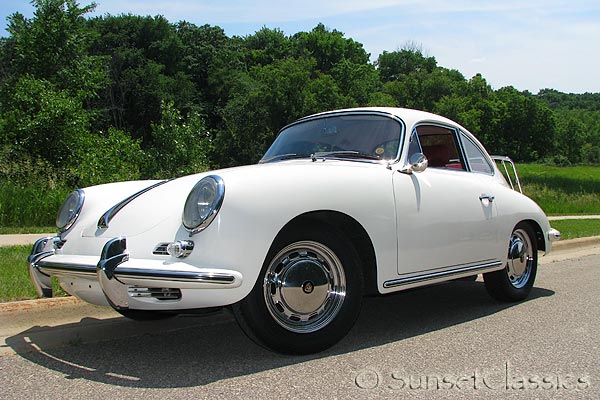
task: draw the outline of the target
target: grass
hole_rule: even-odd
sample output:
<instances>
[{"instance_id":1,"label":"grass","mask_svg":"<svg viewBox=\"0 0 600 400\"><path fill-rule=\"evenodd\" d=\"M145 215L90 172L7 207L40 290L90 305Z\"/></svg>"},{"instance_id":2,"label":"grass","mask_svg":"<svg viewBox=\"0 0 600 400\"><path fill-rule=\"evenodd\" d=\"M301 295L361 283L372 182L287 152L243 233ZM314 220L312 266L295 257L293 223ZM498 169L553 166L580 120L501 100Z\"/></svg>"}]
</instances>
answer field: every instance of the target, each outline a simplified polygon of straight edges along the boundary
<instances>
[{"instance_id":1,"label":"grass","mask_svg":"<svg viewBox=\"0 0 600 400\"><path fill-rule=\"evenodd\" d=\"M52 233L56 233L57 230L56 226L40 227L8 227L0 226L0 235L5 234L37 234Z\"/></svg>"},{"instance_id":2,"label":"grass","mask_svg":"<svg viewBox=\"0 0 600 400\"><path fill-rule=\"evenodd\" d=\"M8 246L6 247L0 247L0 302L14 301L21 300L38 298L37 293L30 279L27 258L31 251L31 246ZM55 281L53 281L53 290L56 296L64 296L65 292L61 289Z\"/></svg>"},{"instance_id":3,"label":"grass","mask_svg":"<svg viewBox=\"0 0 600 400\"><path fill-rule=\"evenodd\" d=\"M517 167L524 193L538 203L543 210L549 215L585 215L600 214L600 166L585 166L561 167L538 164L519 164Z\"/></svg>"},{"instance_id":4,"label":"grass","mask_svg":"<svg viewBox=\"0 0 600 400\"><path fill-rule=\"evenodd\" d=\"M6 180L0 180L0 227L42 226L43 227L53 225L56 217L57 212L64 200L70 192L70 190L62 187L43 185L33 182L29 184L14 184Z\"/></svg>"},{"instance_id":5,"label":"grass","mask_svg":"<svg viewBox=\"0 0 600 400\"><path fill-rule=\"evenodd\" d=\"M551 221L551 226L561 232L563 240L600 235L600 219L584 219L580 220L561 220Z\"/></svg>"}]
</instances>

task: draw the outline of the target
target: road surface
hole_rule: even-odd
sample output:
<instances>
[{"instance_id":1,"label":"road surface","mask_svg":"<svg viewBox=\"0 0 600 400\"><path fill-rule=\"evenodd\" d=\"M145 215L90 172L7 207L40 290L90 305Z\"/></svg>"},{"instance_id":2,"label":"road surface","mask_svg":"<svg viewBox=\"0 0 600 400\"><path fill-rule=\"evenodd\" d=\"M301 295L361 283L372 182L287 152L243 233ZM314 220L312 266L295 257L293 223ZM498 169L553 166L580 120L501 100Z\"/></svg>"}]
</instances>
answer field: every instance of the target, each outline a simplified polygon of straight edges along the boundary
<instances>
[{"instance_id":1,"label":"road surface","mask_svg":"<svg viewBox=\"0 0 600 400\"><path fill-rule=\"evenodd\" d=\"M379 398L450 399L478 397L492 399L531 398L600 399L600 256L596 248L546 258L539 269L535 287L528 301L512 304L496 303L486 293L482 282L455 282L389 296L366 299L357 324L346 338L332 349L318 355L297 357L278 355L262 349L246 338L228 313L206 317L180 316L168 321L138 323L126 320L109 310L73 302L50 308L37 305L23 312L0 311L0 333L3 337L0 360L0 398L5 400L35 398L87 398L200 399L204 398L287 399Z\"/></svg>"}]
</instances>

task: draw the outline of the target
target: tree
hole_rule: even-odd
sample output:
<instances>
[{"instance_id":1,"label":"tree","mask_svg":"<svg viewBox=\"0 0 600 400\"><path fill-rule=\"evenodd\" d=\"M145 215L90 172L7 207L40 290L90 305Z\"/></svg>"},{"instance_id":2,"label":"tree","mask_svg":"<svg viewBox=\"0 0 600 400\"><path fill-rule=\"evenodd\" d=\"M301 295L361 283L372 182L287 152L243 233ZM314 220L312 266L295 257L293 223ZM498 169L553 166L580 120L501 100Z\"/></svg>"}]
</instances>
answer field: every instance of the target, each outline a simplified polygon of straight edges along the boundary
<instances>
[{"instance_id":1,"label":"tree","mask_svg":"<svg viewBox=\"0 0 600 400\"><path fill-rule=\"evenodd\" d=\"M431 73L437 65L437 63L434 57L427 57L423 55L421 50L413 46L398 51L390 52L384 51L378 58L376 63L382 82L387 82L400 80L403 76L418 73Z\"/></svg>"},{"instance_id":2,"label":"tree","mask_svg":"<svg viewBox=\"0 0 600 400\"><path fill-rule=\"evenodd\" d=\"M11 35L10 43L14 57L9 68L14 79L27 75L50 82L59 90L67 90L72 94L83 100L94 98L98 92L107 82L104 67L105 58L88 55L87 48L93 36L86 26L84 16L95 8L95 3L81 8L75 0L35 0L31 2L36 8L33 19L26 19L22 14L16 13L10 16L8 30Z\"/></svg>"},{"instance_id":3,"label":"tree","mask_svg":"<svg viewBox=\"0 0 600 400\"><path fill-rule=\"evenodd\" d=\"M316 61L316 69L323 73L328 73L336 65L340 62L345 59L355 64L367 64L369 60L369 54L366 52L361 44L351 39L346 39L341 31L334 30L330 31L321 23L309 32L301 32L294 35L292 39L295 49L294 55L297 57L313 57Z\"/></svg>"},{"instance_id":4,"label":"tree","mask_svg":"<svg viewBox=\"0 0 600 400\"><path fill-rule=\"evenodd\" d=\"M88 132L90 122L96 115L88 106L107 82L104 66L105 58L87 55L87 47L92 35L86 29L83 15L92 10L94 5L81 7L74 0L34 0L36 10L31 20L17 13L9 17L9 39L3 43L3 49L14 57L9 62L3 57L3 69L8 72L3 78L1 90L2 110L4 114L3 139L17 150L24 151L33 156L44 158L57 167L77 164L74 150L78 144L78 136Z\"/></svg>"}]
</instances>

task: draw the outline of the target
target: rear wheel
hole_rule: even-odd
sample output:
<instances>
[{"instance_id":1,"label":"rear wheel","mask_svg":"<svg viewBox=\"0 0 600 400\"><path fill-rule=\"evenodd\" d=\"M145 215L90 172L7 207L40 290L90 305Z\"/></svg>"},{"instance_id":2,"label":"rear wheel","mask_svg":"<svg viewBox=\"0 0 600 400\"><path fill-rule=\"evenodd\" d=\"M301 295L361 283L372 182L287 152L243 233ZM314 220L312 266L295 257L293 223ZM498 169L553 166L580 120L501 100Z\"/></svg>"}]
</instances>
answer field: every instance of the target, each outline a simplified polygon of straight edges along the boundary
<instances>
[{"instance_id":1,"label":"rear wheel","mask_svg":"<svg viewBox=\"0 0 600 400\"><path fill-rule=\"evenodd\" d=\"M242 301L233 307L235 317L246 334L258 344L281 353L304 354L319 352L333 345L343 338L353 325L359 313L363 292L363 281L358 257L352 244L335 228L303 227L282 235L272 247L252 292Z\"/></svg>"},{"instance_id":2,"label":"rear wheel","mask_svg":"<svg viewBox=\"0 0 600 400\"><path fill-rule=\"evenodd\" d=\"M508 258L506 266L504 269L484 274L484 278L485 286L489 294L496 299L502 301L519 301L524 299L529 295L534 283L537 270L538 253L534 232L529 224L521 222L515 227L510 238L508 249Z\"/></svg>"}]
</instances>

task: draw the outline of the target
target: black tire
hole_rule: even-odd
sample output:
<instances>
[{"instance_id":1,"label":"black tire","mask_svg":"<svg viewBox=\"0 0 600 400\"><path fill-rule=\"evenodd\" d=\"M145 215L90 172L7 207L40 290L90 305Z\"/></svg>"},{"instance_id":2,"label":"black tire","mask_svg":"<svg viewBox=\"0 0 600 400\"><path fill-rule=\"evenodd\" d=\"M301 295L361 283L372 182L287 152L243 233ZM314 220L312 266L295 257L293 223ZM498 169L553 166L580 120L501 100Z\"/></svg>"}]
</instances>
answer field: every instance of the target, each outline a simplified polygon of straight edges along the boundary
<instances>
[{"instance_id":1,"label":"black tire","mask_svg":"<svg viewBox=\"0 0 600 400\"><path fill-rule=\"evenodd\" d=\"M137 321L146 321L161 320L171 318L177 315L177 313L171 312L156 311L146 310L124 309L114 309L118 312L125 317Z\"/></svg>"},{"instance_id":2,"label":"black tire","mask_svg":"<svg viewBox=\"0 0 600 400\"><path fill-rule=\"evenodd\" d=\"M271 350L286 354L309 354L323 351L340 341L353 326L359 313L363 295L363 277L358 255L351 243L340 231L332 227L314 226L303 226L279 235L271 247L257 280L250 294L243 300L233 306L233 313L243 331L256 343Z\"/></svg>"},{"instance_id":3,"label":"black tire","mask_svg":"<svg viewBox=\"0 0 600 400\"><path fill-rule=\"evenodd\" d=\"M500 301L507 302L512 302L524 300L529 294L534 284L537 270L538 252L535 233L529 224L521 222L514 228L509 241L508 250L508 260L505 268L494 272L483 274L485 286L489 294L494 298Z\"/></svg>"}]
</instances>

